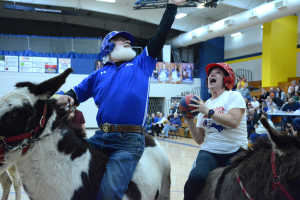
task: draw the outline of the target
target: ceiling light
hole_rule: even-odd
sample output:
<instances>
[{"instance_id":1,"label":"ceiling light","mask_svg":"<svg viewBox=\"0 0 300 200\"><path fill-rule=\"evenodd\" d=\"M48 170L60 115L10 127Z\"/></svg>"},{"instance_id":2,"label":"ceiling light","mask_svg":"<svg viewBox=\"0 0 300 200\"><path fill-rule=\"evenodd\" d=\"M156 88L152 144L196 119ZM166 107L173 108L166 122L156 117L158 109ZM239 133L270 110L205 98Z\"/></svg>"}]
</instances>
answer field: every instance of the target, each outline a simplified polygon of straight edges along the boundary
<instances>
[{"instance_id":1,"label":"ceiling light","mask_svg":"<svg viewBox=\"0 0 300 200\"><path fill-rule=\"evenodd\" d=\"M116 1L114 0L97 0L95 1L100 1L113 3Z\"/></svg>"},{"instance_id":2,"label":"ceiling light","mask_svg":"<svg viewBox=\"0 0 300 200\"><path fill-rule=\"evenodd\" d=\"M263 25L260 27L263 28Z\"/></svg>"},{"instance_id":3,"label":"ceiling light","mask_svg":"<svg viewBox=\"0 0 300 200\"><path fill-rule=\"evenodd\" d=\"M238 33L231 34L231 37L235 37L239 35L243 35L242 34L241 32L236 32Z\"/></svg>"},{"instance_id":4,"label":"ceiling light","mask_svg":"<svg viewBox=\"0 0 300 200\"><path fill-rule=\"evenodd\" d=\"M202 9L205 8L205 3L202 3L197 6L198 9Z\"/></svg>"},{"instance_id":5,"label":"ceiling light","mask_svg":"<svg viewBox=\"0 0 300 200\"><path fill-rule=\"evenodd\" d=\"M184 17L188 14L184 13L180 13L176 15L175 18L179 19Z\"/></svg>"}]
</instances>

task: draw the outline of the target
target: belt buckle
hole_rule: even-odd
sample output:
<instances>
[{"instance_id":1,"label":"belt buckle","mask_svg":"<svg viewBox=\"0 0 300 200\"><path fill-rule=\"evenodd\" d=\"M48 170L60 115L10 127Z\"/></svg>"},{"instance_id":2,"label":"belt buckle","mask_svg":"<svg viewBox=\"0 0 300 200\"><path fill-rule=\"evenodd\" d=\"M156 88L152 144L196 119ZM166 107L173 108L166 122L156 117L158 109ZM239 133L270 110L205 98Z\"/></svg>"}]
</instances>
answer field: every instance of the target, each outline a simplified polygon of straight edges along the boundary
<instances>
[{"instance_id":1,"label":"belt buckle","mask_svg":"<svg viewBox=\"0 0 300 200\"><path fill-rule=\"evenodd\" d=\"M111 132L110 131L110 124L109 123L105 123L103 126L103 131L107 133Z\"/></svg>"}]
</instances>

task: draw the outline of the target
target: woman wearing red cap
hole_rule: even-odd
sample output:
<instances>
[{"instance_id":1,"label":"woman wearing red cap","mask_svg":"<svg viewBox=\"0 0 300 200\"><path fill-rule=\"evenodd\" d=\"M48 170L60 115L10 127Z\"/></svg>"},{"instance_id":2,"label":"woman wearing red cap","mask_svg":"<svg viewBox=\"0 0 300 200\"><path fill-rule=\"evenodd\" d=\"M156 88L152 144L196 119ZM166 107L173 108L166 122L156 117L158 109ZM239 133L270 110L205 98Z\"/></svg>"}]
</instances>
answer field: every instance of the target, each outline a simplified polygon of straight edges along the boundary
<instances>
[{"instance_id":1,"label":"woman wearing red cap","mask_svg":"<svg viewBox=\"0 0 300 200\"><path fill-rule=\"evenodd\" d=\"M212 97L204 103L202 99L198 97L199 101L193 100L197 105L190 105L198 108L191 112L199 112L197 125L193 124L194 118L185 118L189 127L194 140L199 144L202 144L201 149L199 152L184 188L184 200L193 200L204 186L206 180L210 172L218 167L224 167L230 164L231 159L239 153L241 147L247 148L248 143L246 125L246 108L244 99L237 91L230 91L234 85L235 75L231 67L225 63L213 63L206 66L206 70L207 76L206 83L212 94Z\"/></svg>"}]
</instances>

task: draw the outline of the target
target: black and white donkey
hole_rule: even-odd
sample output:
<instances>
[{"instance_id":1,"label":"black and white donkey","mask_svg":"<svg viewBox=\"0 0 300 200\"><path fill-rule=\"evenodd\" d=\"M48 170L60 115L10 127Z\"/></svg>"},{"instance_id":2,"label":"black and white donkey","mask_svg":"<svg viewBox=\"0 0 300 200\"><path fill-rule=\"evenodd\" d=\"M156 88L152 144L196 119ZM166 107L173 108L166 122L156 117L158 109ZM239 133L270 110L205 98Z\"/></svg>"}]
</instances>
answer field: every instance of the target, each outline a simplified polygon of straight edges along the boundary
<instances>
[{"instance_id":1,"label":"black and white donkey","mask_svg":"<svg viewBox=\"0 0 300 200\"><path fill-rule=\"evenodd\" d=\"M0 98L0 141L0 156L4 153L4 159L0 168L0 174L14 163L19 172L25 190L31 200L38 200L42 199L47 200L96 199L101 179L105 171L108 158L106 155L91 148L85 140L85 136L81 129L69 126L64 117L65 112L57 103L56 99L49 99L64 83L69 74L74 71L70 68L63 73L53 78L39 84L35 84L30 82L21 82L16 84L16 90L5 95ZM144 153L138 164L132 179L123 199L142 200L165 200L170 199L170 163L164 151L158 142L149 136L146 136L146 145Z\"/></svg>"}]
</instances>

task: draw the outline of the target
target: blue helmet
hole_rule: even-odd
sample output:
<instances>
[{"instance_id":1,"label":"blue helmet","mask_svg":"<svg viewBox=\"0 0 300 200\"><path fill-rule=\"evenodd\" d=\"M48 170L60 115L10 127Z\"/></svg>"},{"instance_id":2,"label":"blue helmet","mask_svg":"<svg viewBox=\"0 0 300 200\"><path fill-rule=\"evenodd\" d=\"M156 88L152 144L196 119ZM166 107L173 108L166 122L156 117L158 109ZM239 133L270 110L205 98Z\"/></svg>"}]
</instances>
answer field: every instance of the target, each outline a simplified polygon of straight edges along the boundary
<instances>
[{"instance_id":1,"label":"blue helmet","mask_svg":"<svg viewBox=\"0 0 300 200\"><path fill-rule=\"evenodd\" d=\"M131 44L131 46L134 42L134 36L128 32L122 31L121 32L117 31L113 31L109 33L108 33L104 38L101 45L100 51L101 56L104 57L110 54L112 51L115 45L115 44L110 42L111 39L116 36L119 35L123 36L129 40L130 40Z\"/></svg>"}]
</instances>

